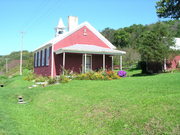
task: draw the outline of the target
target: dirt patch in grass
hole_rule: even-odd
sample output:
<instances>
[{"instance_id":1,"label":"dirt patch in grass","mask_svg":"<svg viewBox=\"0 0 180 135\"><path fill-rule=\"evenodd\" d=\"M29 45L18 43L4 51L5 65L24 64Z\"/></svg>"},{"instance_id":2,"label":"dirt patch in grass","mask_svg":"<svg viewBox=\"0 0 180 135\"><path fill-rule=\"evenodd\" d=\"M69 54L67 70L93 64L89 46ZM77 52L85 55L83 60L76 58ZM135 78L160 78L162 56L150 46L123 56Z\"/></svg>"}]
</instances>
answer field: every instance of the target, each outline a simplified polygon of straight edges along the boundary
<instances>
[{"instance_id":1,"label":"dirt patch in grass","mask_svg":"<svg viewBox=\"0 0 180 135\"><path fill-rule=\"evenodd\" d=\"M146 121L144 128L145 130L145 134L152 135L159 134L163 132L161 131L165 131L165 129L164 125L160 119L155 118L151 118L147 123Z\"/></svg>"},{"instance_id":2,"label":"dirt patch in grass","mask_svg":"<svg viewBox=\"0 0 180 135\"><path fill-rule=\"evenodd\" d=\"M175 126L172 130L170 127L173 127L173 123L166 122L160 119L156 118L152 117L154 118L152 118L147 122L145 124L144 129L144 133L149 135L162 134L169 134L176 135L180 135L180 125Z\"/></svg>"},{"instance_id":3,"label":"dirt patch in grass","mask_svg":"<svg viewBox=\"0 0 180 135\"><path fill-rule=\"evenodd\" d=\"M103 122L107 122L111 120L116 119L120 117L120 112L119 112L115 110L109 106L105 105L101 105L97 104L99 105L94 105L88 108L86 112L85 113L85 118L90 119L96 122L97 123L99 121Z\"/></svg>"},{"instance_id":4,"label":"dirt patch in grass","mask_svg":"<svg viewBox=\"0 0 180 135\"><path fill-rule=\"evenodd\" d=\"M178 124L177 123L176 127L174 127L172 131L172 135L180 135L180 125Z\"/></svg>"}]
</instances>

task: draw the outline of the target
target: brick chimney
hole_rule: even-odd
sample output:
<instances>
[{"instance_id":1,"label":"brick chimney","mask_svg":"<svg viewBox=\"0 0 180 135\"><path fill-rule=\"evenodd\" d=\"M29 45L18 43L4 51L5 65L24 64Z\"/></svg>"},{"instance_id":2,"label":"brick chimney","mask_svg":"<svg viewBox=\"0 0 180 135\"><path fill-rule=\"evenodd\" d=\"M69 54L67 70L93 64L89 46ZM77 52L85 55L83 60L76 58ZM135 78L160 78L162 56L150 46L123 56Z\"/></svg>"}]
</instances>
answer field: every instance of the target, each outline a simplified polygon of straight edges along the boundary
<instances>
[{"instance_id":1,"label":"brick chimney","mask_svg":"<svg viewBox=\"0 0 180 135\"><path fill-rule=\"evenodd\" d=\"M70 31L77 27L78 25L78 17L76 16L68 16L68 30Z\"/></svg>"}]
</instances>

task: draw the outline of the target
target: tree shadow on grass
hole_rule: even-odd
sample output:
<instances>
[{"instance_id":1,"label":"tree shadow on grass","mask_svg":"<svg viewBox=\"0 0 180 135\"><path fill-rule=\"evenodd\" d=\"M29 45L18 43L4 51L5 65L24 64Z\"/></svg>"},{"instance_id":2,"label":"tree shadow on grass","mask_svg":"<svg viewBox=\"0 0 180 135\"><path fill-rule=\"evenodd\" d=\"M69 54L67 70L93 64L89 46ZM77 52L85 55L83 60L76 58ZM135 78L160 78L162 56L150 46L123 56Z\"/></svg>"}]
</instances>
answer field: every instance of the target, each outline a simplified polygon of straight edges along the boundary
<instances>
[{"instance_id":1,"label":"tree shadow on grass","mask_svg":"<svg viewBox=\"0 0 180 135\"><path fill-rule=\"evenodd\" d=\"M154 76L158 74L156 73L136 73L138 74L134 74L130 77L139 77L150 76Z\"/></svg>"}]
</instances>

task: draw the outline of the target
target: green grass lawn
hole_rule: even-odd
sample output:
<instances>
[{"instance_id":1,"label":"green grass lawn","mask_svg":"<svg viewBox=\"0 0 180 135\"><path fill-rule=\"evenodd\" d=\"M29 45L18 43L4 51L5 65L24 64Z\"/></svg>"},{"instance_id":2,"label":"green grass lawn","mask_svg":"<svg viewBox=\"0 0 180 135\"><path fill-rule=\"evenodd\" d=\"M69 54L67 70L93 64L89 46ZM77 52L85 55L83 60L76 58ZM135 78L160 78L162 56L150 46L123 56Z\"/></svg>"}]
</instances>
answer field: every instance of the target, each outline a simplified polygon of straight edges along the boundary
<instances>
[{"instance_id":1,"label":"green grass lawn","mask_svg":"<svg viewBox=\"0 0 180 135\"><path fill-rule=\"evenodd\" d=\"M32 84L31 82L23 81L21 77L17 77L10 79L9 84L5 87L0 89L0 135L133 135L156 135L158 134L176 135L180 134L180 73L168 73L159 75L140 77L130 77L119 79L120 80L104 81L74 80L66 84L61 84L50 86L43 88L40 87L31 89L27 88ZM18 95L22 95L27 103L25 104L17 104L17 97Z\"/></svg>"}]
</instances>

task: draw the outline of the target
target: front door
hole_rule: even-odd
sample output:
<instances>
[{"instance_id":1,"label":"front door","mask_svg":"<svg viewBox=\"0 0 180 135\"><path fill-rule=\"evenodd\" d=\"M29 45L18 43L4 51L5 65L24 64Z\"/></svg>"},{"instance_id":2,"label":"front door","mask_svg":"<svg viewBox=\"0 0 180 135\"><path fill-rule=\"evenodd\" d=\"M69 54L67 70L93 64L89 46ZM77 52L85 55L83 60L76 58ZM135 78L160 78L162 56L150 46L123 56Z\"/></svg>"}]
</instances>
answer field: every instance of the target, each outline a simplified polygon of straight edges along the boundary
<instances>
[{"instance_id":1,"label":"front door","mask_svg":"<svg viewBox=\"0 0 180 135\"><path fill-rule=\"evenodd\" d=\"M86 72L93 70L92 69L92 55L86 55ZM85 73L85 55L83 55L83 73Z\"/></svg>"}]
</instances>

